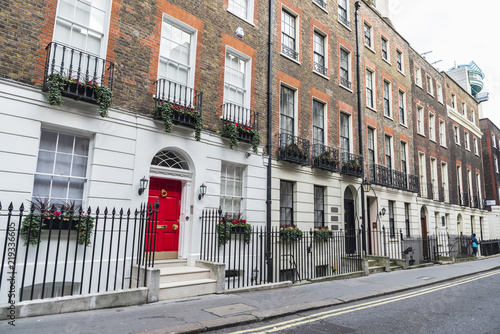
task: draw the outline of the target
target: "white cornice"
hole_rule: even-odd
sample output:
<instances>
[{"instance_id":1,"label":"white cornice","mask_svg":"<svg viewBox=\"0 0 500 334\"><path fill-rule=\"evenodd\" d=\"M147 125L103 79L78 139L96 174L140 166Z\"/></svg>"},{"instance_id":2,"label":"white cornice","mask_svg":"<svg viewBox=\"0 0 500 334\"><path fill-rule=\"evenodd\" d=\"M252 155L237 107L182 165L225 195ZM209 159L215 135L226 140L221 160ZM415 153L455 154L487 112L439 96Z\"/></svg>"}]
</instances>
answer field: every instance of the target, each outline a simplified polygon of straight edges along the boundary
<instances>
[{"instance_id":1,"label":"white cornice","mask_svg":"<svg viewBox=\"0 0 500 334\"><path fill-rule=\"evenodd\" d=\"M460 125L467 129L480 139L482 138L483 134L479 127L478 127L473 123L462 115L455 109L447 105L447 109L448 117L459 124Z\"/></svg>"}]
</instances>

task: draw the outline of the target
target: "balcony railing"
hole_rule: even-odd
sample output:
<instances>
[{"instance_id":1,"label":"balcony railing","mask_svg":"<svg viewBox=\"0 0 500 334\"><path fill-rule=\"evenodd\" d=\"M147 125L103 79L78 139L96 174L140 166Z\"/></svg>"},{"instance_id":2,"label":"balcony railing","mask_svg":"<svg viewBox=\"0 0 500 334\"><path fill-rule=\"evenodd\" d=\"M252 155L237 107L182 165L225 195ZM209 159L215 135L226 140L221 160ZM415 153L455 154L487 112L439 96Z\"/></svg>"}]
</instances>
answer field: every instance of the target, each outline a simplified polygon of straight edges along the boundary
<instances>
[{"instance_id":1,"label":"balcony railing","mask_svg":"<svg viewBox=\"0 0 500 334\"><path fill-rule=\"evenodd\" d=\"M462 193L458 196L460 196L460 205L463 206L470 206L469 195L466 193Z\"/></svg>"},{"instance_id":2,"label":"balcony railing","mask_svg":"<svg viewBox=\"0 0 500 334\"><path fill-rule=\"evenodd\" d=\"M419 189L419 180L418 176L412 175L408 175L408 181L409 185L408 190L412 192L417 193Z\"/></svg>"},{"instance_id":3,"label":"balcony railing","mask_svg":"<svg viewBox=\"0 0 500 334\"><path fill-rule=\"evenodd\" d=\"M339 167L339 152L337 149L333 148L320 144L313 144L313 167L334 172L339 172L340 168Z\"/></svg>"},{"instance_id":4,"label":"balcony railing","mask_svg":"<svg viewBox=\"0 0 500 334\"><path fill-rule=\"evenodd\" d=\"M390 187L392 187L392 180L391 169L390 169L385 166L381 165L374 164L370 166L370 170L374 172L369 176L371 177L370 181L374 184Z\"/></svg>"},{"instance_id":5,"label":"balcony railing","mask_svg":"<svg viewBox=\"0 0 500 334\"><path fill-rule=\"evenodd\" d=\"M343 24L348 27L350 27L350 21L346 18L348 17L339 14L339 21Z\"/></svg>"},{"instance_id":6,"label":"balcony railing","mask_svg":"<svg viewBox=\"0 0 500 334\"><path fill-rule=\"evenodd\" d=\"M434 187L432 183L428 183L427 186L427 197L428 199L433 200L434 198Z\"/></svg>"},{"instance_id":7,"label":"balcony railing","mask_svg":"<svg viewBox=\"0 0 500 334\"><path fill-rule=\"evenodd\" d=\"M340 77L340 84L345 87L349 89L351 89L351 82L348 80L344 78Z\"/></svg>"},{"instance_id":8,"label":"balcony railing","mask_svg":"<svg viewBox=\"0 0 500 334\"><path fill-rule=\"evenodd\" d=\"M363 157L358 155L353 154L345 152L340 153L341 169L341 173L344 174L353 176L358 177L363 177Z\"/></svg>"},{"instance_id":9,"label":"balcony railing","mask_svg":"<svg viewBox=\"0 0 500 334\"><path fill-rule=\"evenodd\" d=\"M48 81L51 75L58 74L62 75L65 80L65 84L61 94L64 96L92 103L97 103L97 97L95 87L99 86L102 87L106 86L112 90L113 83L114 63L110 62L91 54L69 46L51 41L46 48L46 58L45 63L43 91L48 91Z\"/></svg>"},{"instance_id":10,"label":"balcony railing","mask_svg":"<svg viewBox=\"0 0 500 334\"><path fill-rule=\"evenodd\" d=\"M315 62L314 65L314 71L315 71L325 76L329 75L328 74L328 69L323 65Z\"/></svg>"},{"instance_id":11,"label":"balcony railing","mask_svg":"<svg viewBox=\"0 0 500 334\"><path fill-rule=\"evenodd\" d=\"M480 208L480 202L479 204L480 199L479 196L472 196L471 205L472 208Z\"/></svg>"},{"instance_id":12,"label":"balcony railing","mask_svg":"<svg viewBox=\"0 0 500 334\"><path fill-rule=\"evenodd\" d=\"M439 202L445 202L445 194L444 187L440 187L438 188L439 198Z\"/></svg>"},{"instance_id":13,"label":"balcony railing","mask_svg":"<svg viewBox=\"0 0 500 334\"><path fill-rule=\"evenodd\" d=\"M295 51L295 49L289 47L284 44L282 44L282 53L293 59L298 60L299 53Z\"/></svg>"},{"instance_id":14,"label":"balcony railing","mask_svg":"<svg viewBox=\"0 0 500 334\"><path fill-rule=\"evenodd\" d=\"M238 131L237 140L250 143L253 137L253 133L249 130L254 130L258 131L258 117L259 113L244 107L231 103L226 103L222 105L222 119L225 124L234 123L238 127Z\"/></svg>"},{"instance_id":15,"label":"balcony railing","mask_svg":"<svg viewBox=\"0 0 500 334\"><path fill-rule=\"evenodd\" d=\"M278 152L278 159L281 160L299 164L302 165L308 165L310 162L310 144L308 140L301 138L288 134L278 134L279 145Z\"/></svg>"},{"instance_id":16,"label":"balcony railing","mask_svg":"<svg viewBox=\"0 0 500 334\"><path fill-rule=\"evenodd\" d=\"M158 106L164 103L170 103L173 107L172 120L174 124L182 125L194 128L196 121L194 115L195 112L202 113L202 103L203 93L181 84L165 79L160 79L155 82L156 89L156 93L154 97L155 101L155 106ZM162 119L161 115L155 113L154 118L157 119Z\"/></svg>"}]
</instances>

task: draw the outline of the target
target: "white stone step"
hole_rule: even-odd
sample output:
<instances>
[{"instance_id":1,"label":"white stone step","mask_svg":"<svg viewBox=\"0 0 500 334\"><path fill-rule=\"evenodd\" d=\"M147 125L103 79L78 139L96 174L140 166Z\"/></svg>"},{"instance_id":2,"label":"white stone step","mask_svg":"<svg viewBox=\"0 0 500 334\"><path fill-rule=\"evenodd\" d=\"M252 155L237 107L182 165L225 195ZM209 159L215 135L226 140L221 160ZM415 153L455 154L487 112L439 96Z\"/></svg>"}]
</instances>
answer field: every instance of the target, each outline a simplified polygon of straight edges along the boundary
<instances>
[{"instance_id":1,"label":"white stone step","mask_svg":"<svg viewBox=\"0 0 500 334\"><path fill-rule=\"evenodd\" d=\"M176 260L155 260L154 265L155 268L174 267L187 266L187 261L185 260L180 260L174 259Z\"/></svg>"},{"instance_id":2,"label":"white stone step","mask_svg":"<svg viewBox=\"0 0 500 334\"><path fill-rule=\"evenodd\" d=\"M187 281L204 279L208 279L210 276L210 269L195 267L181 266L179 267L164 267L160 268L160 284L167 283L173 283Z\"/></svg>"},{"instance_id":3,"label":"white stone step","mask_svg":"<svg viewBox=\"0 0 500 334\"><path fill-rule=\"evenodd\" d=\"M201 280L182 281L184 282L166 283L160 284L159 300L163 300L172 299L176 299L199 296L200 295L212 294L216 292L216 287L217 285L216 280L210 279L199 279Z\"/></svg>"}]
</instances>

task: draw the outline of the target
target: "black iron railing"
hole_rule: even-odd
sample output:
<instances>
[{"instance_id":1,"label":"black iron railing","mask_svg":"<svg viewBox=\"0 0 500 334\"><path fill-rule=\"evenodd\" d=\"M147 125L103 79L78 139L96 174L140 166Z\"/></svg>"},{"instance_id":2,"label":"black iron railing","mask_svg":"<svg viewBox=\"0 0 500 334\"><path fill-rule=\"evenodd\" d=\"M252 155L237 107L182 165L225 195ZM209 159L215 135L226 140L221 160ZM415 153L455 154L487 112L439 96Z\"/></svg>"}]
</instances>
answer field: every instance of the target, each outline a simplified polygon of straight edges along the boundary
<instances>
[{"instance_id":1,"label":"black iron railing","mask_svg":"<svg viewBox=\"0 0 500 334\"><path fill-rule=\"evenodd\" d=\"M295 51L295 49L289 47L284 44L282 44L282 53L293 59L298 60L299 54L299 53Z\"/></svg>"},{"instance_id":2,"label":"black iron railing","mask_svg":"<svg viewBox=\"0 0 500 334\"><path fill-rule=\"evenodd\" d=\"M341 169L341 173L344 174L359 177L363 177L364 170L363 169L363 157L358 155L353 154L345 152L340 153Z\"/></svg>"},{"instance_id":3,"label":"black iron railing","mask_svg":"<svg viewBox=\"0 0 500 334\"><path fill-rule=\"evenodd\" d=\"M310 143L308 140L288 134L278 134L279 145L278 150L278 160L281 160L295 163L303 165L310 165Z\"/></svg>"},{"instance_id":4,"label":"black iron railing","mask_svg":"<svg viewBox=\"0 0 500 334\"><path fill-rule=\"evenodd\" d=\"M333 148L320 144L313 144L313 167L326 170L333 172L339 172L340 168L339 152L337 149Z\"/></svg>"},{"instance_id":5,"label":"black iron railing","mask_svg":"<svg viewBox=\"0 0 500 334\"><path fill-rule=\"evenodd\" d=\"M340 84L345 87L349 89L351 89L351 82L348 80L342 77L340 77Z\"/></svg>"},{"instance_id":6,"label":"black iron railing","mask_svg":"<svg viewBox=\"0 0 500 334\"><path fill-rule=\"evenodd\" d=\"M171 105L173 109L172 118L173 123L189 127L194 128L196 123L195 113L202 113L203 92L198 91L194 89L167 79L158 79L155 83L156 89L156 93L154 97L156 107L166 103ZM155 119L162 119L162 115L158 114L158 109L155 108L156 112L154 116Z\"/></svg>"},{"instance_id":7,"label":"black iron railing","mask_svg":"<svg viewBox=\"0 0 500 334\"><path fill-rule=\"evenodd\" d=\"M220 210L205 210L202 215L200 259L225 264L226 288L230 289L291 280L292 282L308 280L320 277L332 276L361 270L360 230L345 231L317 230L301 231L293 227L280 228L276 226L267 231L263 223L259 226L253 226L247 231L236 228L223 229L220 223L223 219ZM266 258L266 245L269 240L271 246L270 253ZM269 260L272 265L272 275L269 271Z\"/></svg>"},{"instance_id":8,"label":"black iron railing","mask_svg":"<svg viewBox=\"0 0 500 334\"><path fill-rule=\"evenodd\" d=\"M440 187L438 188L439 198L439 202L444 202L445 200L445 191L444 187Z\"/></svg>"},{"instance_id":9,"label":"black iron railing","mask_svg":"<svg viewBox=\"0 0 500 334\"><path fill-rule=\"evenodd\" d=\"M396 189L405 190L409 189L408 188L407 174L404 173L396 170L392 170L392 187Z\"/></svg>"},{"instance_id":10,"label":"black iron railing","mask_svg":"<svg viewBox=\"0 0 500 334\"><path fill-rule=\"evenodd\" d=\"M2 246L0 250L1 265L0 272L0 303L13 302L118 290L144 286L146 279L146 268L154 267L154 252L157 215L159 204L144 206L134 212L120 210L96 209L94 213L89 207L87 211L70 209L66 211L52 206L48 208L37 208L33 205L28 212L22 204L17 211L11 203L6 211L0 211L0 238ZM14 287L5 279L8 276L15 275ZM14 297L9 297L9 290L15 289Z\"/></svg>"},{"instance_id":11,"label":"black iron railing","mask_svg":"<svg viewBox=\"0 0 500 334\"><path fill-rule=\"evenodd\" d=\"M232 123L236 125L238 129L237 139L241 141L250 143L252 140L254 135L253 130L258 132L258 119L259 113L253 110L231 103L226 103L222 105L222 119L225 125Z\"/></svg>"},{"instance_id":12,"label":"black iron railing","mask_svg":"<svg viewBox=\"0 0 500 334\"><path fill-rule=\"evenodd\" d=\"M59 74L63 77L65 81L63 90L61 91L62 95L72 98L92 103L97 103L96 87L107 87L112 91L114 76L114 63L78 49L62 44L56 42L52 42L47 45L46 50L43 91L48 91L49 88L48 83L52 75Z\"/></svg>"},{"instance_id":13,"label":"black iron railing","mask_svg":"<svg viewBox=\"0 0 500 334\"><path fill-rule=\"evenodd\" d=\"M434 187L432 183L427 183L427 198L433 200L434 198Z\"/></svg>"},{"instance_id":14,"label":"black iron railing","mask_svg":"<svg viewBox=\"0 0 500 334\"><path fill-rule=\"evenodd\" d=\"M470 206L470 202L468 193L461 193L460 204L462 206Z\"/></svg>"},{"instance_id":15,"label":"black iron railing","mask_svg":"<svg viewBox=\"0 0 500 334\"><path fill-rule=\"evenodd\" d=\"M478 208L480 207L479 200L480 200L479 196L472 196L471 203L471 207L474 208Z\"/></svg>"},{"instance_id":16,"label":"black iron railing","mask_svg":"<svg viewBox=\"0 0 500 334\"><path fill-rule=\"evenodd\" d=\"M418 176L412 175L408 175L408 180L409 186L408 190L415 193L418 193L419 189L419 180Z\"/></svg>"},{"instance_id":17,"label":"black iron railing","mask_svg":"<svg viewBox=\"0 0 500 334\"><path fill-rule=\"evenodd\" d=\"M374 184L391 187L392 185L391 169L388 168L382 165L373 164L370 168L373 169L373 176L374 177L369 180Z\"/></svg>"},{"instance_id":18,"label":"black iron railing","mask_svg":"<svg viewBox=\"0 0 500 334\"><path fill-rule=\"evenodd\" d=\"M348 20L346 14L345 16L340 14L339 15L339 21L343 24L348 27L350 27L350 21Z\"/></svg>"},{"instance_id":19,"label":"black iron railing","mask_svg":"<svg viewBox=\"0 0 500 334\"><path fill-rule=\"evenodd\" d=\"M314 65L314 70L319 73L325 76L329 75L328 74L328 68L323 65L315 62Z\"/></svg>"}]
</instances>

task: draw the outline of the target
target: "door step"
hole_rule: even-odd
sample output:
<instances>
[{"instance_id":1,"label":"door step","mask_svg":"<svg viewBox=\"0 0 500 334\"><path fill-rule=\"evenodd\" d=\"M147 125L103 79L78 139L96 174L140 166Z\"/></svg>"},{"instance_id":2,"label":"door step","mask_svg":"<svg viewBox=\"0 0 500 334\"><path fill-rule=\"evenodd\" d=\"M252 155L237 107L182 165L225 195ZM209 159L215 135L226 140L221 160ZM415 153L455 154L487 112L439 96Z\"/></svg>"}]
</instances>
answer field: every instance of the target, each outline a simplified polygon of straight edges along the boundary
<instances>
[{"instance_id":1,"label":"door step","mask_svg":"<svg viewBox=\"0 0 500 334\"><path fill-rule=\"evenodd\" d=\"M216 293L217 291L217 281L210 278L210 270L205 268L187 266L187 261L181 260L162 260L155 263L155 267L161 270L160 271L159 300L178 299Z\"/></svg>"}]
</instances>

